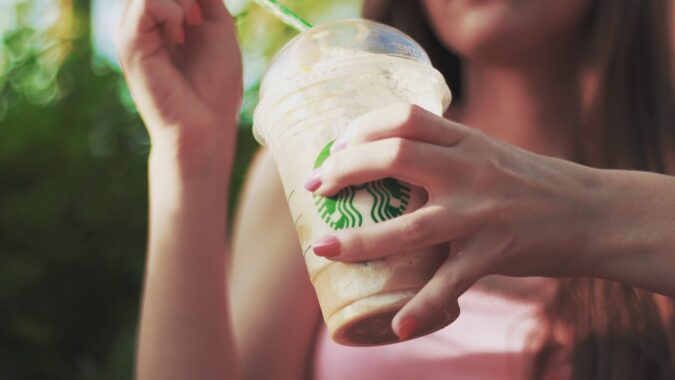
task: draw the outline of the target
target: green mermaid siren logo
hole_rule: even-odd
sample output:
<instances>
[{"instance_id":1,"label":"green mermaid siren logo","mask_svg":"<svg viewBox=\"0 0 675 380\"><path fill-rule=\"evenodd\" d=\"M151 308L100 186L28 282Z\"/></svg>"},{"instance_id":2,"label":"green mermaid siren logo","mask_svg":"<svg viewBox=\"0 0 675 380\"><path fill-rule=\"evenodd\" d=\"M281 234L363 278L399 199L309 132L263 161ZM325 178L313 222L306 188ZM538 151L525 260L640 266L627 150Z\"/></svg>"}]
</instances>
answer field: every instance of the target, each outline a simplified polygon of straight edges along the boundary
<instances>
[{"instance_id":1,"label":"green mermaid siren logo","mask_svg":"<svg viewBox=\"0 0 675 380\"><path fill-rule=\"evenodd\" d=\"M364 214L370 214L371 222L378 223L402 215L408 206L411 188L406 184L393 178L386 178L374 182L346 187L334 196L328 197L314 196L314 202L321 217L328 226L335 230L363 226ZM371 196L370 210L360 210L358 206L364 202L355 202L355 199L364 193L364 190ZM320 167L330 154L331 142L322 149L315 162L314 168Z\"/></svg>"}]
</instances>

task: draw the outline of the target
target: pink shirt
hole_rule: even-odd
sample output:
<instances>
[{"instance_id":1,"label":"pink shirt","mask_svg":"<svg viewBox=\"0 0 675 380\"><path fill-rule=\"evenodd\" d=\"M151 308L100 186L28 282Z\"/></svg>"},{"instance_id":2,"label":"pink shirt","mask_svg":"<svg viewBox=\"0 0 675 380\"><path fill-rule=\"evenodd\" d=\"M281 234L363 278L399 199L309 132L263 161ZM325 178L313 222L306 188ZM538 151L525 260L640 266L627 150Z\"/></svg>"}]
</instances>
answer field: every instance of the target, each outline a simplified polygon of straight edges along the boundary
<instances>
[{"instance_id":1,"label":"pink shirt","mask_svg":"<svg viewBox=\"0 0 675 380\"><path fill-rule=\"evenodd\" d=\"M442 330L430 335L407 342L385 346L366 348L357 348L338 345L332 341L324 326L319 333L313 366L313 380L367 379L371 380L442 379L479 380L526 379L533 356L531 338L538 326L537 316L540 306L534 303L507 298L480 290L470 289L459 299L461 315L454 323ZM549 373L551 379L568 379L570 371L566 363Z\"/></svg>"}]
</instances>

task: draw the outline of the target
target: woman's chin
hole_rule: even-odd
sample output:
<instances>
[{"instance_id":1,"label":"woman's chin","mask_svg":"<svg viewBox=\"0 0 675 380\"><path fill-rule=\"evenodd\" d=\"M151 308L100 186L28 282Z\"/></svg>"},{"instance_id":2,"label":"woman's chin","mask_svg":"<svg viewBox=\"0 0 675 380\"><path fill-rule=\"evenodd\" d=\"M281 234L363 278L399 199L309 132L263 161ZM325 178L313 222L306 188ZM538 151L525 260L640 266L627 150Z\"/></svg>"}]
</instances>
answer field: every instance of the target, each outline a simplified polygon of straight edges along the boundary
<instances>
[{"instance_id":1,"label":"woman's chin","mask_svg":"<svg viewBox=\"0 0 675 380\"><path fill-rule=\"evenodd\" d=\"M526 27L526 23L521 23L509 16L508 8L496 1L487 1L494 4L487 5L455 14L446 18L444 23L438 16L431 15L435 31L441 41L450 49L462 57L468 59L510 59L523 54L530 44L528 36L532 34Z\"/></svg>"},{"instance_id":2,"label":"woman's chin","mask_svg":"<svg viewBox=\"0 0 675 380\"><path fill-rule=\"evenodd\" d=\"M514 34L512 30L507 30L493 26L482 27L473 25L469 26L447 38L443 39L446 46L462 58L469 61L482 62L500 64L514 63L523 60L532 55L536 45L536 41L519 39L510 36Z\"/></svg>"},{"instance_id":3,"label":"woman's chin","mask_svg":"<svg viewBox=\"0 0 675 380\"><path fill-rule=\"evenodd\" d=\"M426 12L439 39L450 49L465 59L502 62L517 62L535 54L545 54L547 50L557 49L556 42L575 36L585 23L590 10L590 2L583 0L567 0L563 2L556 0L518 1L492 0L425 0Z\"/></svg>"}]
</instances>

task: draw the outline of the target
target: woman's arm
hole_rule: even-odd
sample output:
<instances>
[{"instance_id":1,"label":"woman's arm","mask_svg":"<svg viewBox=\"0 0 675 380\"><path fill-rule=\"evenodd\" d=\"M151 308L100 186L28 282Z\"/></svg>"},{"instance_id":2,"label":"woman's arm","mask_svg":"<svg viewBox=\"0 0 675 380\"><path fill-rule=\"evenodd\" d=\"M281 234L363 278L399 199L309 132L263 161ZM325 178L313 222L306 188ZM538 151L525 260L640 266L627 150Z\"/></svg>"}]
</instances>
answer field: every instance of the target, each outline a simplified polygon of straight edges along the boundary
<instances>
[{"instance_id":1,"label":"woman's arm","mask_svg":"<svg viewBox=\"0 0 675 380\"><path fill-rule=\"evenodd\" d=\"M270 155L261 150L252 164L238 208L234 237L234 246L230 276L230 293L235 331L243 369L246 379L259 379L296 380L305 378L312 341L320 320L320 313L314 289L311 285L276 167Z\"/></svg>"},{"instance_id":2,"label":"woman's arm","mask_svg":"<svg viewBox=\"0 0 675 380\"><path fill-rule=\"evenodd\" d=\"M180 163L155 150L150 157L150 217L148 255L139 335L137 373L137 379L241 379L240 370L232 332L226 285L226 216L227 182L222 179L195 180L186 177Z\"/></svg>"},{"instance_id":3,"label":"woman's arm","mask_svg":"<svg viewBox=\"0 0 675 380\"><path fill-rule=\"evenodd\" d=\"M148 130L152 143L149 165L149 243L138 347L137 378L142 379L240 379L241 375L232 333L226 287L226 204L230 174L236 143L236 119L242 95L241 59L235 37L233 21L220 0L127 0L120 28L120 58L131 93Z\"/></svg>"},{"instance_id":4,"label":"woman's arm","mask_svg":"<svg viewBox=\"0 0 675 380\"><path fill-rule=\"evenodd\" d=\"M333 153L313 175L305 187L323 196L330 196L346 185L362 183L386 177L395 177L426 189L429 195L427 204L413 212L385 222L356 229L341 230L315 244L315 253L340 261L361 261L449 242L449 256L431 280L394 318L394 330L403 338L431 326L444 316L457 316L457 297L481 277L491 274L515 276L591 276L609 279L675 297L675 178L651 173L594 169L567 161L539 155L494 140L475 130L441 118L416 106L397 104L365 115L355 121L334 145Z\"/></svg>"},{"instance_id":5,"label":"woman's arm","mask_svg":"<svg viewBox=\"0 0 675 380\"><path fill-rule=\"evenodd\" d=\"M589 201L598 204L599 216L588 228L590 238L580 261L580 271L587 275L622 282L632 286L675 297L675 177L644 172L615 170L594 170L598 180L597 191L589 195L596 195Z\"/></svg>"}]
</instances>

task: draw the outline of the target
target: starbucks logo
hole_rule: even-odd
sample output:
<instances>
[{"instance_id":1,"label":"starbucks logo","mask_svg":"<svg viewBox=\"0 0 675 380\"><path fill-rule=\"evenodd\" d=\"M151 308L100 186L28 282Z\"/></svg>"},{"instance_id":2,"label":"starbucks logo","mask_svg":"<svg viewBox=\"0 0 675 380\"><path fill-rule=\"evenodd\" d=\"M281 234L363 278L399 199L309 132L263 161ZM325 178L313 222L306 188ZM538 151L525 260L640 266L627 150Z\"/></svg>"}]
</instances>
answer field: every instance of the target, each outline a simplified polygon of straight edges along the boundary
<instances>
[{"instance_id":1,"label":"starbucks logo","mask_svg":"<svg viewBox=\"0 0 675 380\"><path fill-rule=\"evenodd\" d=\"M332 197L314 196L314 202L317 210L324 222L334 230L363 226L364 218L370 218L371 222L378 223L402 215L405 211L409 202L411 189L409 185L394 178L386 178L374 182L346 187ZM331 142L322 149L315 162L314 168L318 168L330 155Z\"/></svg>"}]
</instances>

